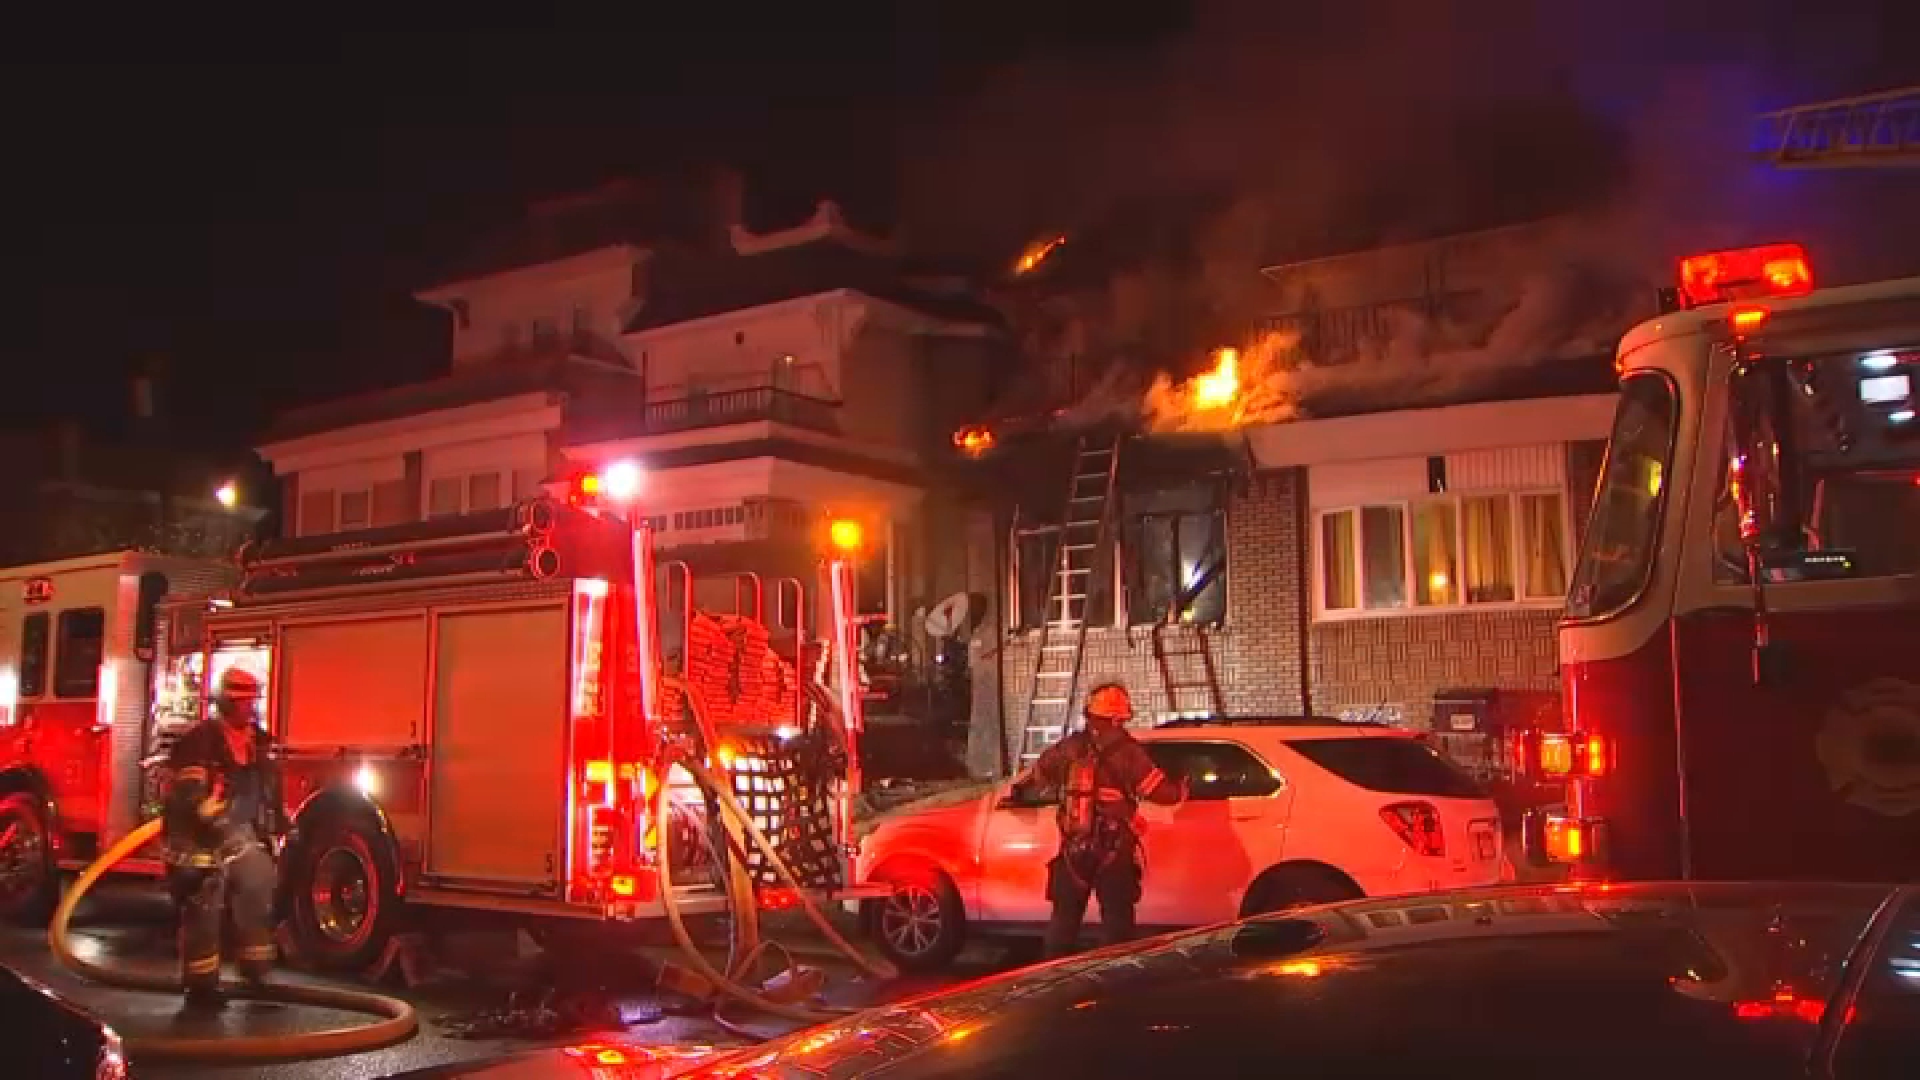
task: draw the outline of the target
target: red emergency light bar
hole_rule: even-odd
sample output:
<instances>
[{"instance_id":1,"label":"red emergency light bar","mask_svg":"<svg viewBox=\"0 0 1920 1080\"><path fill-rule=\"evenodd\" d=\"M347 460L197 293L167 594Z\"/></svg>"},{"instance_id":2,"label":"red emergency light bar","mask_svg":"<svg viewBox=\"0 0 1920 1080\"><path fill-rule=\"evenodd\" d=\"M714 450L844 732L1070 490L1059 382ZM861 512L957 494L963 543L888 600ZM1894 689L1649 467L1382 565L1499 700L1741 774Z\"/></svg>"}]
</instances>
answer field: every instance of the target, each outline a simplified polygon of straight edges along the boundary
<instances>
[{"instance_id":1,"label":"red emergency light bar","mask_svg":"<svg viewBox=\"0 0 1920 1080\"><path fill-rule=\"evenodd\" d=\"M1813 280L1810 263L1801 244L1782 243L1689 256L1679 262L1679 287L1683 304L1688 308L1742 299L1805 295L1813 290Z\"/></svg>"}]
</instances>

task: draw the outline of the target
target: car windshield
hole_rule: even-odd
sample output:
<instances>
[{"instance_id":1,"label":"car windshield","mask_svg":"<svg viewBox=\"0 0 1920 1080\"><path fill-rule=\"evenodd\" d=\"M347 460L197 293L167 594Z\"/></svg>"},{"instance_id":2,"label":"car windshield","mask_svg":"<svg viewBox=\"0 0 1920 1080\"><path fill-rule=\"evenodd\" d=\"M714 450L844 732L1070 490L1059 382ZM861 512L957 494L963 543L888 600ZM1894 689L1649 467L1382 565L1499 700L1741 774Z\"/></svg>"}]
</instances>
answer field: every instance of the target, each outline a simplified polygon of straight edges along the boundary
<instances>
[{"instance_id":1,"label":"car windshield","mask_svg":"<svg viewBox=\"0 0 1920 1080\"><path fill-rule=\"evenodd\" d=\"M1355 902L1210 928L1044 965L871 1011L747 1050L692 1075L779 1077L1047 1077L1054 1080L1181 1076L1469 1076L1487 1080L1529 1077L1800 1077L1821 1033L1826 1003L1840 989L1850 955L1889 892L1885 887L1619 886L1584 889L1564 886L1502 889ZM1912 1031L1890 1021L1878 1055L1920 1052Z\"/></svg>"},{"instance_id":2,"label":"car windshield","mask_svg":"<svg viewBox=\"0 0 1920 1080\"><path fill-rule=\"evenodd\" d=\"M1440 756L1433 748L1415 739L1399 737L1354 737L1290 740L1286 745L1318 766L1364 789L1386 793L1458 798L1481 798L1485 793L1469 775Z\"/></svg>"},{"instance_id":3,"label":"car windshield","mask_svg":"<svg viewBox=\"0 0 1920 1080\"><path fill-rule=\"evenodd\" d=\"M1674 387L1664 375L1648 372L1630 375L1623 380L1611 438L1588 529L1568 596L1567 613L1572 618L1596 618L1616 613L1633 603L1650 578L1671 466L1678 410Z\"/></svg>"}]
</instances>

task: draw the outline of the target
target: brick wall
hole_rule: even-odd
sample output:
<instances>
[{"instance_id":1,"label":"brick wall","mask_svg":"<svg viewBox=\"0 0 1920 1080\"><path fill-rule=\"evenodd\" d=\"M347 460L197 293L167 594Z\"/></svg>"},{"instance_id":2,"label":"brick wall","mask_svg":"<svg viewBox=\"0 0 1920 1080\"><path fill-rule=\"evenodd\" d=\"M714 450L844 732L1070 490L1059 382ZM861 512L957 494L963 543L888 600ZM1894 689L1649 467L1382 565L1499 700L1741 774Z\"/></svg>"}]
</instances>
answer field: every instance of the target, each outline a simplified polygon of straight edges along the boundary
<instances>
[{"instance_id":1,"label":"brick wall","mask_svg":"<svg viewBox=\"0 0 1920 1080\"><path fill-rule=\"evenodd\" d=\"M1307 701L1302 698L1303 571L1309 554L1302 547L1304 470L1284 469L1258 473L1231 497L1228 508L1227 623L1218 628L1169 627L1168 652L1177 659L1203 641L1217 671L1224 711L1231 715L1298 714L1310 708L1315 715L1366 714L1409 727L1430 728L1436 691L1485 687L1502 691L1502 713L1551 714L1558 710L1557 608L1344 620L1307 626ZM1002 635L999 608L1004 587L987 556L1005 541L984 513L969 526L970 581L993 610L976 631L973 655L973 729L968 758L972 770L985 775L1000 769L995 735L1005 733L1008 759L1015 753L1032 681L1034 635ZM1151 627L1089 629L1081 689L1117 678L1134 690L1136 713L1144 724L1209 707L1204 691L1185 691L1170 699L1153 648ZM1581 442L1568 446L1568 472L1576 540L1583 530L1604 443ZM1176 683L1200 682L1197 658L1176 660L1171 673Z\"/></svg>"},{"instance_id":2,"label":"brick wall","mask_svg":"<svg viewBox=\"0 0 1920 1080\"><path fill-rule=\"evenodd\" d=\"M1216 709L1204 684L1201 647L1212 660L1221 695L1218 707L1232 715L1295 714L1301 712L1302 604L1299 520L1300 471L1288 469L1257 474L1231 495L1227 509L1227 616L1222 627L1171 626L1162 631L1169 669L1164 677L1154 652L1152 627L1088 629L1081 690L1108 680L1121 680L1133 691L1137 718L1143 724ZM1016 750L1030 692L1037 634L1006 637L999 653L1002 722L993 712L994 660L983 647L975 653L974 738L970 744L969 764L977 771L990 771L994 750L993 731L1005 730L1010 757ZM993 636L998 619L983 626L983 635ZM1168 693L1169 678L1178 690Z\"/></svg>"},{"instance_id":3,"label":"brick wall","mask_svg":"<svg viewBox=\"0 0 1920 1080\"><path fill-rule=\"evenodd\" d=\"M1377 717L1391 723L1423 729L1431 726L1433 693L1449 688L1489 688L1552 694L1558 682L1555 631L1558 608L1344 620L1315 624L1312 633L1312 670L1315 712L1334 716L1378 710Z\"/></svg>"}]
</instances>

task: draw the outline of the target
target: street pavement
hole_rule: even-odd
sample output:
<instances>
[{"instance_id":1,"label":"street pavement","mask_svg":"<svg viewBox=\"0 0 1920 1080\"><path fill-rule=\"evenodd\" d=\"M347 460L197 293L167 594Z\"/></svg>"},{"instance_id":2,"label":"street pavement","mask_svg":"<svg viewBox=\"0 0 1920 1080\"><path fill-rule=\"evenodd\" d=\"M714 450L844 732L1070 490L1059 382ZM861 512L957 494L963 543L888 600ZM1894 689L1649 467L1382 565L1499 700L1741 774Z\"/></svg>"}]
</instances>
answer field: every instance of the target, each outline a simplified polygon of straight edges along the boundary
<instances>
[{"instance_id":1,"label":"street pavement","mask_svg":"<svg viewBox=\"0 0 1920 1080\"><path fill-rule=\"evenodd\" d=\"M440 951L470 970L440 968L412 990L381 989L413 1003L421 1019L422 1035L402 1045L367 1054L286 1065L226 1066L133 1064L137 1080L169 1080L182 1077L365 1080L437 1065L488 1058L526 1049L592 1041L587 1032L546 1039L452 1037L450 1030L464 1017L505 1005L510 995L581 992L596 995L619 1010L627 1038L655 1044L731 1046L742 1042L713 1023L707 1011L654 989L651 958L665 951L606 952L596 958L557 958L533 949L527 940L494 933L484 948L466 939ZM0 931L0 962L46 984L109 1023L125 1037L307 1031L365 1022L360 1015L308 1007L236 1001L217 1013L183 1013L176 997L104 988L82 980L63 969L48 951L43 931L10 928ZM76 951L95 950L115 962L145 965L170 965L174 949L171 907L161 894L144 886L106 885L82 907L75 921ZM799 940L804 963L821 967L828 977L828 1000L845 1005L873 1004L919 993L994 970L1001 960L992 953L965 956L951 977L905 978L882 984L861 981L847 965L827 961L822 943ZM770 1036L793 1025L736 1008L727 1017ZM782 925L774 933L788 941L790 928ZM275 977L296 981L306 977L286 972Z\"/></svg>"}]
</instances>

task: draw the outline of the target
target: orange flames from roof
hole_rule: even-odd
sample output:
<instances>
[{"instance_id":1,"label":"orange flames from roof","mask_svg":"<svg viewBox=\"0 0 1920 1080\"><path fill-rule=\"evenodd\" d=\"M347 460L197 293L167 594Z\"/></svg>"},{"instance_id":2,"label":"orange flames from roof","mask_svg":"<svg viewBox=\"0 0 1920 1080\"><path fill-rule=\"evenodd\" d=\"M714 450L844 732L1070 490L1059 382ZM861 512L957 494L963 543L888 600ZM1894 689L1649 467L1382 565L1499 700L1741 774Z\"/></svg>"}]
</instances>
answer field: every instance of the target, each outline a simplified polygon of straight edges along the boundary
<instances>
[{"instance_id":1,"label":"orange flames from roof","mask_svg":"<svg viewBox=\"0 0 1920 1080\"><path fill-rule=\"evenodd\" d=\"M1032 272L1045 262L1057 249L1066 243L1066 238L1063 234L1035 241L1024 250L1014 264L1013 270L1016 275L1024 275Z\"/></svg>"},{"instance_id":2,"label":"orange flames from roof","mask_svg":"<svg viewBox=\"0 0 1920 1080\"><path fill-rule=\"evenodd\" d=\"M954 433L953 438L954 446L969 457L978 457L993 449L997 440L992 430L988 427L975 425L961 428Z\"/></svg>"},{"instance_id":3,"label":"orange flames from roof","mask_svg":"<svg viewBox=\"0 0 1920 1080\"><path fill-rule=\"evenodd\" d=\"M1141 409L1148 428L1159 433L1223 433L1247 425L1296 419L1300 412L1289 369L1282 359L1295 342L1290 335L1270 333L1245 348L1222 347L1212 352L1213 367L1191 378L1177 382L1167 375L1157 376L1147 392Z\"/></svg>"}]
</instances>

